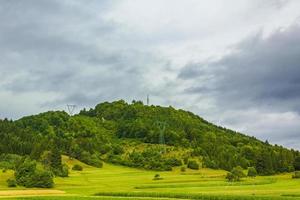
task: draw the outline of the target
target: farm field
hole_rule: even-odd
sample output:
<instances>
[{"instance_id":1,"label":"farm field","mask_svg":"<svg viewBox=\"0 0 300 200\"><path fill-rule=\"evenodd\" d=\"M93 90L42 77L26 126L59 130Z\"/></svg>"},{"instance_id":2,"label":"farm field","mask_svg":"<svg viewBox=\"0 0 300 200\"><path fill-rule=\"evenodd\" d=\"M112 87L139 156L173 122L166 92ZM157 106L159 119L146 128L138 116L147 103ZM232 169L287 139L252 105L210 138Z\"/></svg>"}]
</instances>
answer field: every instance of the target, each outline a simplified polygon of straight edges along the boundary
<instances>
[{"instance_id":1,"label":"farm field","mask_svg":"<svg viewBox=\"0 0 300 200\"><path fill-rule=\"evenodd\" d=\"M52 189L27 189L19 187L11 189L6 186L6 179L13 175L13 171L0 172L0 195L2 199L55 199L102 199L149 199L153 198L200 199L296 199L300 199L300 179L291 179L291 174L285 174L273 176L250 178L245 178L238 182L230 183L225 180L226 171L220 170L205 169L195 170L188 170L182 173L179 168L175 168L172 172L161 172L149 171L108 164L104 164L103 168L96 168L83 164L76 160L70 160L64 156L64 160L70 167L77 163L84 167L83 171L74 171L70 170L70 176L67 178L55 178L55 187ZM162 180L153 180L154 175L159 173ZM27 197L19 197L21 196L29 196Z\"/></svg>"}]
</instances>

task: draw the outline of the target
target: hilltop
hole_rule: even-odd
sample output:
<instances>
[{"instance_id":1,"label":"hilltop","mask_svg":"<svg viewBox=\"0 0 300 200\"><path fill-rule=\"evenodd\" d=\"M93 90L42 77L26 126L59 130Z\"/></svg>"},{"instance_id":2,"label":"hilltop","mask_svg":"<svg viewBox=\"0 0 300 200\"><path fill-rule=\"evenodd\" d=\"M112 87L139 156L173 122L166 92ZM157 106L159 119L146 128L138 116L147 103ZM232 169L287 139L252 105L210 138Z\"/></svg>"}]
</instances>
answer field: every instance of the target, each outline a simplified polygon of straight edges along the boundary
<instances>
[{"instance_id":1,"label":"hilltop","mask_svg":"<svg viewBox=\"0 0 300 200\"><path fill-rule=\"evenodd\" d=\"M148 106L139 101L128 103L120 99L119 101L101 103L89 110L83 109L79 114L72 116L63 111L51 111L31 116L27 116L15 121L5 119L0 121L0 151L3 155L14 154L23 156L27 155L34 160L40 160L46 152L58 152L77 159L92 166L101 167L103 161L110 163L132 167L156 170L172 170L172 167L186 165L192 168L202 167L229 170L236 166L241 166L242 168L255 167L258 173L262 175L293 171L295 167L295 158L300 155L298 151L288 149L277 145L273 145L231 130L217 126L188 111L178 110L172 107Z\"/></svg>"}]
</instances>

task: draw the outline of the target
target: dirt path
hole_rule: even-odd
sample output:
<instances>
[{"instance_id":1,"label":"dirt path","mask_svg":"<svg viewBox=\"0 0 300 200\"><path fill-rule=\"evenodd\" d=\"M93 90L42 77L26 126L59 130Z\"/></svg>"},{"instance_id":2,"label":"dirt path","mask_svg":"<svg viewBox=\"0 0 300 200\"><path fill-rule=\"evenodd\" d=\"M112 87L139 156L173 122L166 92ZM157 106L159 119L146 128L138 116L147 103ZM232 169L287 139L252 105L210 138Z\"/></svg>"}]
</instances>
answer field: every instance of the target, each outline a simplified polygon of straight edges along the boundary
<instances>
[{"instance_id":1,"label":"dirt path","mask_svg":"<svg viewBox=\"0 0 300 200\"><path fill-rule=\"evenodd\" d=\"M44 195L42 196L51 195L61 195L65 194L65 192L60 190L40 190L36 189L38 190L7 190L1 191L0 189L0 199L1 197L14 196L39 196Z\"/></svg>"}]
</instances>

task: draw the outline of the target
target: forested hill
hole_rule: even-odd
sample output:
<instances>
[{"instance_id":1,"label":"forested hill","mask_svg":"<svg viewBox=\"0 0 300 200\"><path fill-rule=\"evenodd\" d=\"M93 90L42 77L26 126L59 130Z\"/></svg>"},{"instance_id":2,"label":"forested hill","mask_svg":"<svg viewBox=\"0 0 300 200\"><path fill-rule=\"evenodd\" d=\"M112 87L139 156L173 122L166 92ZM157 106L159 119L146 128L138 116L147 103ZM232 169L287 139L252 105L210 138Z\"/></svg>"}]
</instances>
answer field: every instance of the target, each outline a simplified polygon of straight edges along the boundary
<instances>
[{"instance_id":1,"label":"forested hill","mask_svg":"<svg viewBox=\"0 0 300 200\"><path fill-rule=\"evenodd\" d=\"M129 104L122 100L110 103L106 102L98 104L94 109L80 111L76 116L69 116L65 111L51 111L32 116L25 117L15 121L5 120L0 120L0 150L2 157L9 154L28 155L33 159L40 161L45 152L58 152L78 159L90 165L101 166L102 161L135 167L157 170L171 170L172 167L186 164L192 161L201 167L217 168L229 170L236 166L246 167L255 167L258 173L264 175L294 170L296 158L300 156L298 151L290 150L280 146L274 146L251 137L215 125L190 112L182 110L177 110L172 107L148 106L139 101Z\"/></svg>"}]
</instances>

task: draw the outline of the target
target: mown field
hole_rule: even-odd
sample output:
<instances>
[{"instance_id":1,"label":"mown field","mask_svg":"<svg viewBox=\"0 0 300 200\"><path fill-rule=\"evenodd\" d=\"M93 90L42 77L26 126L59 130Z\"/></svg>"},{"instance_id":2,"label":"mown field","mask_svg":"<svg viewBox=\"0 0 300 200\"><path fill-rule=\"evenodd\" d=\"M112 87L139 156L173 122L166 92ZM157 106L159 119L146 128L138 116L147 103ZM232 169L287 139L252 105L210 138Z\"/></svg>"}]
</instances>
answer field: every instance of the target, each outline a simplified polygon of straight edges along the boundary
<instances>
[{"instance_id":1,"label":"mown field","mask_svg":"<svg viewBox=\"0 0 300 200\"><path fill-rule=\"evenodd\" d=\"M220 170L203 169L197 170L188 170L182 173L179 168L175 169L171 172L160 172L148 171L106 164L100 169L88 166L80 163L84 167L83 171L70 171L70 176L67 178L55 178L55 188L48 190L42 189L8 188L6 185L6 179L13 175L13 171L0 172L0 198L7 199L33 199L37 200L64 199L73 199L77 200L86 199L154 199L164 198L177 199L275 199L300 199L300 179L292 179L290 174L251 178L244 178L241 182L230 183L225 180L226 171ZM71 166L79 162L75 160L70 160L64 156L64 160ZM163 180L153 180L154 175L159 173Z\"/></svg>"}]
</instances>

